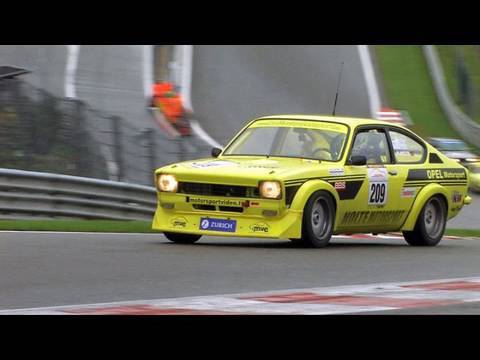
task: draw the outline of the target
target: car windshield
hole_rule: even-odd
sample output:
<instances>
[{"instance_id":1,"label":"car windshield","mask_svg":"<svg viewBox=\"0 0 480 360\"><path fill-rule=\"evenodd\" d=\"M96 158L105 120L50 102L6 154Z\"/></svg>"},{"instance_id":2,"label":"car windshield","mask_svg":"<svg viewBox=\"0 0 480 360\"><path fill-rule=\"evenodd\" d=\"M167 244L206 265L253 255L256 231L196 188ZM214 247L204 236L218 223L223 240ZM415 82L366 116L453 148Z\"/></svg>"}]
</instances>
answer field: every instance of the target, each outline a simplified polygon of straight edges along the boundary
<instances>
[{"instance_id":1,"label":"car windshield","mask_svg":"<svg viewBox=\"0 0 480 360\"><path fill-rule=\"evenodd\" d=\"M454 140L450 141L441 141L435 142L435 147L440 150L445 151L468 151L469 147L463 142L458 140Z\"/></svg>"},{"instance_id":2,"label":"car windshield","mask_svg":"<svg viewBox=\"0 0 480 360\"><path fill-rule=\"evenodd\" d=\"M241 133L229 147L225 151L223 155L231 155L244 156L248 155L264 156L295 157L331 161L337 161L340 159L348 130L347 126L341 124L317 121L285 120L258 120Z\"/></svg>"}]
</instances>

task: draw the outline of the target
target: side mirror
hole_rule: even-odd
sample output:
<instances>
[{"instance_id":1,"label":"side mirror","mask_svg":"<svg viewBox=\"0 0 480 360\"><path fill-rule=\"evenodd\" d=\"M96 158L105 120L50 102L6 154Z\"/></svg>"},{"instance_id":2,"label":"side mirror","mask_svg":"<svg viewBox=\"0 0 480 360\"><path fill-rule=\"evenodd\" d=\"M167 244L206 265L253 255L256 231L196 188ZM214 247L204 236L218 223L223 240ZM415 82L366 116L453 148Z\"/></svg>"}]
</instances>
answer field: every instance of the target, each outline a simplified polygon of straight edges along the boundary
<instances>
[{"instance_id":1,"label":"side mirror","mask_svg":"<svg viewBox=\"0 0 480 360\"><path fill-rule=\"evenodd\" d=\"M358 166L362 166L367 164L367 159L365 156L361 155L355 155L350 157L349 165Z\"/></svg>"},{"instance_id":2,"label":"side mirror","mask_svg":"<svg viewBox=\"0 0 480 360\"><path fill-rule=\"evenodd\" d=\"M212 149L211 154L212 157L216 158L221 154L222 150L223 149L217 148L216 147Z\"/></svg>"}]
</instances>

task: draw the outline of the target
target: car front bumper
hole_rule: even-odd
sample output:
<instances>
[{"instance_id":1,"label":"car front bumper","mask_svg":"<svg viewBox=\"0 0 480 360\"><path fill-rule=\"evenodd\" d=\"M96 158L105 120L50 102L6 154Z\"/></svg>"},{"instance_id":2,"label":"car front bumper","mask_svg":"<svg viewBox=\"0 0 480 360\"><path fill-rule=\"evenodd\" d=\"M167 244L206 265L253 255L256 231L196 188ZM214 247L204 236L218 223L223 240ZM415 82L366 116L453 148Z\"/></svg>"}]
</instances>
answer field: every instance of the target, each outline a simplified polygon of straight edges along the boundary
<instances>
[{"instance_id":1,"label":"car front bumper","mask_svg":"<svg viewBox=\"0 0 480 360\"><path fill-rule=\"evenodd\" d=\"M243 213L209 210L197 210L189 203L186 195L161 193L159 199L152 225L152 229L164 232L184 233L202 235L237 237L274 238L300 238L303 211L284 208L281 201L271 200L258 200L259 206L245 208ZM234 231L203 230L201 225L202 219L235 221L235 227ZM264 211L277 213L273 216L265 216ZM246 199L237 199L242 202Z\"/></svg>"}]
</instances>

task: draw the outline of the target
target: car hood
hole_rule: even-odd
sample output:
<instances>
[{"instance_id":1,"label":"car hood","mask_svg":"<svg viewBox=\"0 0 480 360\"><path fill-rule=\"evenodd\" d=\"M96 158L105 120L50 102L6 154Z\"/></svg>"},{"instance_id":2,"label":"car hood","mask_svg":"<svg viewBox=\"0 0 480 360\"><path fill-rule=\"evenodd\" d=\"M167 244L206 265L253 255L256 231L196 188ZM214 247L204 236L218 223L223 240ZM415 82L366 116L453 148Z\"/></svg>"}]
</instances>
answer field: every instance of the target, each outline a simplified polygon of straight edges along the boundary
<instances>
[{"instance_id":1,"label":"car hood","mask_svg":"<svg viewBox=\"0 0 480 360\"><path fill-rule=\"evenodd\" d=\"M239 157L227 156L229 157L203 159L178 163L161 168L157 172L167 173L176 175L179 181L188 181L237 184L245 184L250 183L256 186L259 180L287 180L307 176L314 173L316 177L328 176L332 176L335 172L340 173L343 171L339 165L331 162L322 162L315 160L295 158L263 157Z\"/></svg>"}]
</instances>

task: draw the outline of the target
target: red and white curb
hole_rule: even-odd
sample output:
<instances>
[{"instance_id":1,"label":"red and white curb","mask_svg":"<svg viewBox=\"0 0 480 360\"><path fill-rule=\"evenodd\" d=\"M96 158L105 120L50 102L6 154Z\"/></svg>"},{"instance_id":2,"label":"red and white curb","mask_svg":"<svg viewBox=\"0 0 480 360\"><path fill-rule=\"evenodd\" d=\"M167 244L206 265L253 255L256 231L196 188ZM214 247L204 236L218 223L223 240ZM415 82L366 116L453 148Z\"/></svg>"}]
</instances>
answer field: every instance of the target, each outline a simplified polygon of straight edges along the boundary
<instances>
[{"instance_id":1,"label":"red and white curb","mask_svg":"<svg viewBox=\"0 0 480 360\"><path fill-rule=\"evenodd\" d=\"M23 309L1 310L0 315L250 315L295 315L348 314L377 311L441 306L473 302L480 302L480 277L463 278L395 283L383 283L275 291L256 293L189 297L165 299L65 306Z\"/></svg>"}]
</instances>

